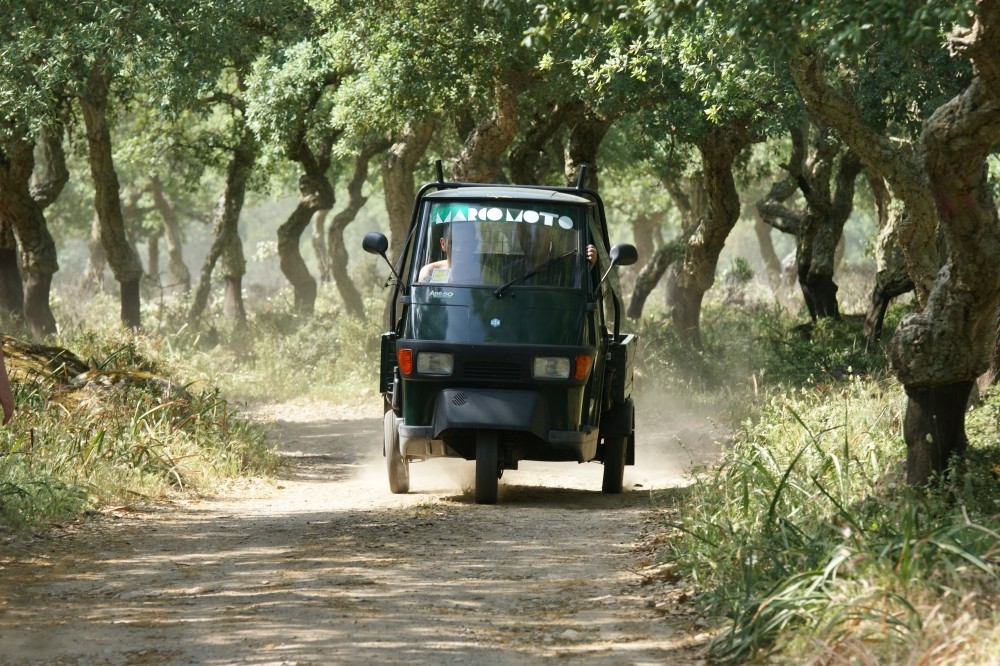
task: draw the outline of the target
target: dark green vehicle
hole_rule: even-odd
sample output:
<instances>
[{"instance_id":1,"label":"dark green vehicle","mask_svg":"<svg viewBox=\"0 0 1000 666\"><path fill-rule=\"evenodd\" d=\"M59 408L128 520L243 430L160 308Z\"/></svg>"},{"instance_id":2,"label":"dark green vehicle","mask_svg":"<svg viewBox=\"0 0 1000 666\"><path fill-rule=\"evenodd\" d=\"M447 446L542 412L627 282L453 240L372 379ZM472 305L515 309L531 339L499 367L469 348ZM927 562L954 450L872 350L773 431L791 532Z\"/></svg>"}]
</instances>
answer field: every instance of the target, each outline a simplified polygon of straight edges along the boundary
<instances>
[{"instance_id":1,"label":"dark green vehicle","mask_svg":"<svg viewBox=\"0 0 1000 666\"><path fill-rule=\"evenodd\" d=\"M597 192L585 188L490 185L444 182L438 169L438 181L423 186L417 195L404 249L393 267L389 312L390 330L382 335L380 389L385 399L384 446L391 492L409 491L409 462L447 456L475 461L475 502L496 503L499 477L523 460L604 463L603 492L622 492L624 466L634 464L634 404L631 396L636 337L619 330L624 314L615 265L630 265L638 259L634 245L610 245L603 203ZM362 243L366 251L386 257L388 242L383 233L369 232Z\"/></svg>"}]
</instances>

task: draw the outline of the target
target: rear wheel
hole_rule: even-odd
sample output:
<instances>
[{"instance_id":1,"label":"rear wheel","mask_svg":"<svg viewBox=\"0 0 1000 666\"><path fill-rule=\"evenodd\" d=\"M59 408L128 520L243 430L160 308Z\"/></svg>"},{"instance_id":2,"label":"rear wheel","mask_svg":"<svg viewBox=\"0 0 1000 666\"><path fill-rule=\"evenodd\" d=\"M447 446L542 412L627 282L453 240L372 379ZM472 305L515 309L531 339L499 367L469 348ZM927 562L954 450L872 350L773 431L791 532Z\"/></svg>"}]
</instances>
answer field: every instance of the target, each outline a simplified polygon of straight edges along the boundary
<instances>
[{"instance_id":1,"label":"rear wheel","mask_svg":"<svg viewBox=\"0 0 1000 666\"><path fill-rule=\"evenodd\" d=\"M602 489L603 493L617 494L622 492L625 463L627 451L627 437L606 437L605 442L604 467Z\"/></svg>"},{"instance_id":2,"label":"rear wheel","mask_svg":"<svg viewBox=\"0 0 1000 666\"><path fill-rule=\"evenodd\" d=\"M499 458L499 440L497 430L478 430L476 437L476 474L474 495L476 504L495 504L498 496L498 481L500 473Z\"/></svg>"},{"instance_id":3,"label":"rear wheel","mask_svg":"<svg viewBox=\"0 0 1000 666\"><path fill-rule=\"evenodd\" d=\"M390 490L395 494L403 494L409 492L409 461L401 455L399 444L399 437L395 414L390 410L385 413L384 422L384 446Z\"/></svg>"}]
</instances>

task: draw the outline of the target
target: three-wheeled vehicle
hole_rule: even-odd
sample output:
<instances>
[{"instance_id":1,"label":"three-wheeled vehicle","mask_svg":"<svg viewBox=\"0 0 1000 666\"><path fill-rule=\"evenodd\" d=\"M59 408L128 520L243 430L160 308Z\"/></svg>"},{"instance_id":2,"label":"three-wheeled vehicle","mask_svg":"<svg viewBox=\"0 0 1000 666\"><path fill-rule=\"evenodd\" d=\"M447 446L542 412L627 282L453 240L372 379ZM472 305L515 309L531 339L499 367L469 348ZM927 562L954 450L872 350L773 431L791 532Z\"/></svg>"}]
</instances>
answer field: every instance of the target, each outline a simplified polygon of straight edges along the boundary
<instances>
[{"instance_id":1,"label":"three-wheeled vehicle","mask_svg":"<svg viewBox=\"0 0 1000 666\"><path fill-rule=\"evenodd\" d=\"M633 244L610 245L603 201L595 191L585 188L582 169L576 187L518 186L444 182L438 162L437 179L418 190L403 250L394 265L386 256L389 242L381 232L368 232L362 248L386 259L392 270L388 308L389 330L382 335L380 385L385 405L383 449L392 493L409 492L409 462L439 457L456 457L475 462L475 502L488 505L497 502L498 480L505 470L517 470L519 460L602 462L604 493L622 492L624 466L634 464L634 406L632 394L636 336L619 330L624 315L616 265L631 265L639 259Z\"/></svg>"}]
</instances>

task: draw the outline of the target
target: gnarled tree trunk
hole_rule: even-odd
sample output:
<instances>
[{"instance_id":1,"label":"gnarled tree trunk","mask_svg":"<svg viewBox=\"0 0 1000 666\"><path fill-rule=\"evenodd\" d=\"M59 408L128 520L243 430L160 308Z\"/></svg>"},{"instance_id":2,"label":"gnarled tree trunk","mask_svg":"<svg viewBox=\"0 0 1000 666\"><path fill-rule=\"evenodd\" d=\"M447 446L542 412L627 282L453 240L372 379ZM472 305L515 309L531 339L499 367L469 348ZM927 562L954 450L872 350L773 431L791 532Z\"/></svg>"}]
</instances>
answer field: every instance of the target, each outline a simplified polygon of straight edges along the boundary
<instances>
[{"instance_id":1,"label":"gnarled tree trunk","mask_svg":"<svg viewBox=\"0 0 1000 666\"><path fill-rule=\"evenodd\" d=\"M61 191L69 177L61 145L61 135L49 133L43 147L47 155L46 174L32 187L31 183L35 165L33 141L26 137L9 141L0 153L0 216L11 221L17 234L25 277L23 285L23 306L19 308L36 339L56 332L56 322L50 306L50 295L52 276L58 269L55 243L48 230L43 210Z\"/></svg>"},{"instance_id":2,"label":"gnarled tree trunk","mask_svg":"<svg viewBox=\"0 0 1000 666\"><path fill-rule=\"evenodd\" d=\"M224 288L224 312L235 318L237 326L245 322L246 316L242 301L241 286L242 277L245 273L245 263L238 231L239 218L245 198L248 181L256 160L257 144L253 134L248 128L244 127L238 144L234 149L227 166L224 186L213 215L213 242L201 270L200 278L188 316L192 322L200 318L207 306L211 288L211 277L217 261L223 258Z\"/></svg>"},{"instance_id":3,"label":"gnarled tree trunk","mask_svg":"<svg viewBox=\"0 0 1000 666\"><path fill-rule=\"evenodd\" d=\"M487 183L506 182L507 180L500 167L500 158L507 150L517 133L518 124L517 109L517 96L513 86L504 82L497 82L494 86L495 111L493 115L480 121L466 138L453 167L455 180L464 182Z\"/></svg>"},{"instance_id":4,"label":"gnarled tree trunk","mask_svg":"<svg viewBox=\"0 0 1000 666\"><path fill-rule=\"evenodd\" d=\"M356 157L354 171L348 186L348 202L344 209L338 212L331 221L327 246L330 250L332 275L345 306L346 311L350 314L359 317L364 315L363 301L348 272L349 259L343 236L346 226L351 223L368 200L363 193L363 187L368 175L369 163L373 156L388 149L390 142L384 141L369 145L362 149Z\"/></svg>"},{"instance_id":5,"label":"gnarled tree trunk","mask_svg":"<svg viewBox=\"0 0 1000 666\"><path fill-rule=\"evenodd\" d=\"M565 122L569 112L577 104L572 103L553 105L544 113L534 116L528 128L523 134L523 139L510 149L508 158L511 174L511 181L516 184L541 184L542 174L554 170L554 163L559 165L560 173L564 168L562 155L553 155L553 143L559 129Z\"/></svg>"},{"instance_id":6,"label":"gnarled tree trunk","mask_svg":"<svg viewBox=\"0 0 1000 666\"><path fill-rule=\"evenodd\" d=\"M416 190L414 183L414 173L417 164L427 149L434 130L434 125L428 121L416 124L409 125L395 138L382 164L382 175L385 205L390 225L390 244L389 257L390 261L400 256L408 229Z\"/></svg>"},{"instance_id":7,"label":"gnarled tree trunk","mask_svg":"<svg viewBox=\"0 0 1000 666\"><path fill-rule=\"evenodd\" d=\"M322 285L328 283L332 278L331 252L327 240L326 224L331 210L318 210L313 216L311 222L311 242L319 267L319 280Z\"/></svg>"},{"instance_id":8,"label":"gnarled tree trunk","mask_svg":"<svg viewBox=\"0 0 1000 666\"><path fill-rule=\"evenodd\" d=\"M23 307L24 297L23 284L18 265L17 241L14 232L13 224L4 217L0 215L0 307L7 311L15 318L23 318Z\"/></svg>"},{"instance_id":9,"label":"gnarled tree trunk","mask_svg":"<svg viewBox=\"0 0 1000 666\"><path fill-rule=\"evenodd\" d=\"M317 283L310 273L299 249L301 235L312 219L313 215L321 210L329 210L335 204L334 188L327 177L334 137L331 133L323 138L315 154L304 138L294 152L294 157L303 168L304 172L299 179L299 203L277 232L279 257L281 270L293 286L295 311L305 314L314 312L317 293Z\"/></svg>"},{"instance_id":10,"label":"gnarled tree trunk","mask_svg":"<svg viewBox=\"0 0 1000 666\"><path fill-rule=\"evenodd\" d=\"M820 54L810 53L794 59L791 64L791 71L797 87L811 114L836 130L839 137L865 164L879 165L895 197L899 198L906 208L906 215L901 217L897 232L909 275L914 282L918 304L921 308L926 302L939 267L936 237L937 217L933 200L929 193L924 170L908 149L895 146L889 138L866 125L859 108L830 85L823 77Z\"/></svg>"},{"instance_id":11,"label":"gnarled tree trunk","mask_svg":"<svg viewBox=\"0 0 1000 666\"><path fill-rule=\"evenodd\" d=\"M164 237L167 255L167 269L173 280L181 289L185 293L189 293L191 286L191 274L183 258L183 247L180 228L175 209L165 192L161 181L155 173L150 180L150 186L155 205L164 224Z\"/></svg>"},{"instance_id":12,"label":"gnarled tree trunk","mask_svg":"<svg viewBox=\"0 0 1000 666\"><path fill-rule=\"evenodd\" d=\"M701 348L700 315L704 295L714 282L718 258L731 231L739 217L740 202L733 175L733 162L751 140L745 128L735 124L717 127L698 143L709 211L698 223L687 243L685 253L678 280L676 299L673 312L673 323L681 340L696 348Z\"/></svg>"},{"instance_id":13,"label":"gnarled tree trunk","mask_svg":"<svg viewBox=\"0 0 1000 666\"><path fill-rule=\"evenodd\" d=\"M100 72L100 65L95 65L91 71L86 86L78 96L87 130L88 156L95 193L95 207L101 230L101 241L108 262L116 279L120 284L121 308L121 322L128 327L137 329L140 325L140 302L139 285L143 272L139 257L127 239L120 201L120 187L112 156L112 143L107 114L110 76Z\"/></svg>"},{"instance_id":14,"label":"gnarled tree trunk","mask_svg":"<svg viewBox=\"0 0 1000 666\"><path fill-rule=\"evenodd\" d=\"M869 346L874 346L879 343L886 313L892 299L913 290L913 283L908 274L898 238L899 217L902 213L900 205L893 200L882 176L878 174L869 166L869 182L875 197L879 226L874 252L876 267L875 282L864 321L863 334Z\"/></svg>"},{"instance_id":15,"label":"gnarled tree trunk","mask_svg":"<svg viewBox=\"0 0 1000 666\"><path fill-rule=\"evenodd\" d=\"M947 261L934 283L925 308L903 319L888 348L893 370L903 384L908 397L904 433L907 449L907 482L922 485L943 471L952 458L963 454L968 443L963 422L969 393L975 379L987 369L994 340L1000 299L1000 273L996 269L1000 256L1000 219L988 180L986 158L1000 142L1000 0L979 0L979 13L971 29L953 35L952 48L971 57L976 76L963 93L943 105L926 121L920 142L921 154L948 251Z\"/></svg>"},{"instance_id":16,"label":"gnarled tree trunk","mask_svg":"<svg viewBox=\"0 0 1000 666\"><path fill-rule=\"evenodd\" d=\"M576 184L580 167L587 166L586 177L583 186L596 191L599 185L598 168L598 154L600 146L613 123L613 118L601 115L581 104L569 117L567 122L570 132L565 151L564 172L568 185L572 186Z\"/></svg>"},{"instance_id":17,"label":"gnarled tree trunk","mask_svg":"<svg viewBox=\"0 0 1000 666\"><path fill-rule=\"evenodd\" d=\"M813 122L807 125L791 127L792 153L785 167L790 177L774 183L769 193L756 205L763 221L796 236L796 271L801 292L812 322L822 318L836 318L840 316L834 272L844 225L853 208L854 183L861 168L861 162L853 152L846 150L822 122ZM791 211L783 203L798 189L806 201L805 212ZM810 151L805 150L811 124L816 127Z\"/></svg>"}]
</instances>

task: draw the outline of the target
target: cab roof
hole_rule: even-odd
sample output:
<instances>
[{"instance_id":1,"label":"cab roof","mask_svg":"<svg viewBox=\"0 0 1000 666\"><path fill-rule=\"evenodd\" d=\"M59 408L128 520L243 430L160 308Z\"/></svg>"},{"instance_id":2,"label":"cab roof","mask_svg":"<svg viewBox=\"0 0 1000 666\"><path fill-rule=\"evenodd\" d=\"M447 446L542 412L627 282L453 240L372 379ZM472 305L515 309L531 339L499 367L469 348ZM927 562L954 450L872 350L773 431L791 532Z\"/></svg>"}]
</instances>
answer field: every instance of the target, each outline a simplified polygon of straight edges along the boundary
<instances>
[{"instance_id":1,"label":"cab roof","mask_svg":"<svg viewBox=\"0 0 1000 666\"><path fill-rule=\"evenodd\" d=\"M589 199L575 195L543 188L508 186L491 186L487 187L471 187L449 188L425 194L425 198L432 199L454 199L521 200L548 201L571 204L588 204L593 203Z\"/></svg>"}]
</instances>

